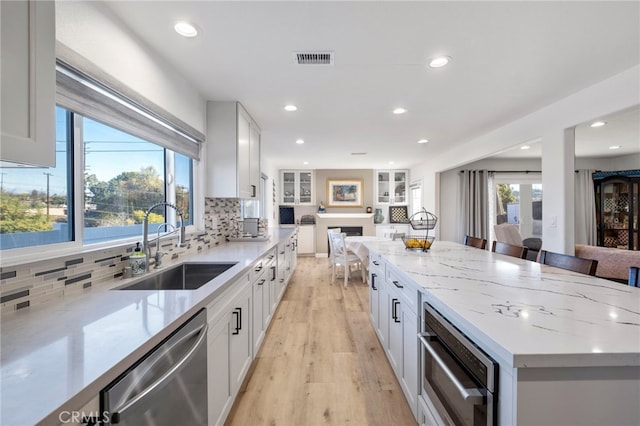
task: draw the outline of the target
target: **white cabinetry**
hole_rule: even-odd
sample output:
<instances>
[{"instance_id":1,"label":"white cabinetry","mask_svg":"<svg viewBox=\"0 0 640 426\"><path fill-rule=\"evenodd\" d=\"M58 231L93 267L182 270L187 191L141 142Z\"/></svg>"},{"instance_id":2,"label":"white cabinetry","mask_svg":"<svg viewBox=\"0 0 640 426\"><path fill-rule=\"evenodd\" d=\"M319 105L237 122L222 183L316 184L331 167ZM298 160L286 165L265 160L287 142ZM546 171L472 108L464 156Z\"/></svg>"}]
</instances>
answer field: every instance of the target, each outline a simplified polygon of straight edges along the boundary
<instances>
[{"instance_id":1,"label":"white cabinetry","mask_svg":"<svg viewBox=\"0 0 640 426\"><path fill-rule=\"evenodd\" d=\"M315 239L316 229L315 225L304 225L298 227L298 255L311 255L315 254Z\"/></svg>"},{"instance_id":2,"label":"white cabinetry","mask_svg":"<svg viewBox=\"0 0 640 426\"><path fill-rule=\"evenodd\" d=\"M390 265L383 261L377 253L370 252L371 261L370 265L372 285L370 289L370 318L389 361L394 371L413 414L417 417L419 380L419 349L417 336L420 329L417 312L419 296L418 290L410 280L406 280ZM374 310L377 304L377 316Z\"/></svg>"},{"instance_id":3,"label":"white cabinetry","mask_svg":"<svg viewBox=\"0 0 640 426\"><path fill-rule=\"evenodd\" d=\"M408 183L408 176L409 174L407 170L379 170L375 172L375 204L382 205L408 205L407 189Z\"/></svg>"},{"instance_id":4,"label":"white cabinetry","mask_svg":"<svg viewBox=\"0 0 640 426\"><path fill-rule=\"evenodd\" d=\"M252 311L253 321L252 332L253 354L256 355L263 341L270 321L272 316L271 307L272 294L271 289L275 284L276 276L276 249L274 248L266 255L254 264L252 275L252 287L253 291L252 306Z\"/></svg>"},{"instance_id":5,"label":"white cabinetry","mask_svg":"<svg viewBox=\"0 0 640 426\"><path fill-rule=\"evenodd\" d=\"M314 172L305 170L280 170L281 184L281 196L280 200L282 205L310 205L315 204L314 187Z\"/></svg>"},{"instance_id":6,"label":"white cabinetry","mask_svg":"<svg viewBox=\"0 0 640 426\"><path fill-rule=\"evenodd\" d=\"M408 236L411 232L411 226L408 224L387 224L383 225L376 225L376 238L392 238L393 234L402 233Z\"/></svg>"},{"instance_id":7,"label":"white cabinetry","mask_svg":"<svg viewBox=\"0 0 640 426\"><path fill-rule=\"evenodd\" d=\"M207 175L206 196L213 197L254 199L259 197L260 179L260 129L240 103L236 102L219 102L209 101L207 105L207 139L206 143L207 159Z\"/></svg>"},{"instance_id":8,"label":"white cabinetry","mask_svg":"<svg viewBox=\"0 0 640 426\"><path fill-rule=\"evenodd\" d=\"M215 425L222 424L230 410L236 395L252 361L251 322L252 324L251 306L252 290L250 284L250 274L247 273L230 286L229 289L207 307L207 317L209 328L207 337L208 355L207 371L208 379L208 396L209 404L208 408L209 424Z\"/></svg>"},{"instance_id":9,"label":"white cabinetry","mask_svg":"<svg viewBox=\"0 0 640 426\"><path fill-rule=\"evenodd\" d=\"M0 1L1 56L0 60L1 92L1 160L9 162L54 167L55 161L55 1Z\"/></svg>"}]
</instances>

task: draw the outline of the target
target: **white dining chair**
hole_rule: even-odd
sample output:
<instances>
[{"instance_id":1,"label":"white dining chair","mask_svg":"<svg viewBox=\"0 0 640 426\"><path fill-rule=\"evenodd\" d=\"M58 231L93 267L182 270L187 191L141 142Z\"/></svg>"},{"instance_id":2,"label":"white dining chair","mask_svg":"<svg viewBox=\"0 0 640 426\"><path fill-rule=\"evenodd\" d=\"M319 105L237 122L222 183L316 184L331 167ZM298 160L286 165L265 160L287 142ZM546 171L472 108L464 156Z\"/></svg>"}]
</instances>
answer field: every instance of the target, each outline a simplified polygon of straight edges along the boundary
<instances>
[{"instance_id":1,"label":"white dining chair","mask_svg":"<svg viewBox=\"0 0 640 426\"><path fill-rule=\"evenodd\" d=\"M328 253L329 265L329 266L333 268L334 262L333 256L334 250L332 246L333 242L332 237L331 239L332 234L339 233L341 232L341 228L329 228L328 230L327 228L328 243L328 247L329 255Z\"/></svg>"},{"instance_id":2,"label":"white dining chair","mask_svg":"<svg viewBox=\"0 0 640 426\"><path fill-rule=\"evenodd\" d=\"M347 249L345 239L345 233L339 232L341 233L328 233L330 241L332 257L332 283L335 282L336 268L340 266L344 266L344 286L346 287L351 274L351 267L354 266L360 269L363 283L366 282L364 268L361 267L360 260L357 255Z\"/></svg>"}]
</instances>

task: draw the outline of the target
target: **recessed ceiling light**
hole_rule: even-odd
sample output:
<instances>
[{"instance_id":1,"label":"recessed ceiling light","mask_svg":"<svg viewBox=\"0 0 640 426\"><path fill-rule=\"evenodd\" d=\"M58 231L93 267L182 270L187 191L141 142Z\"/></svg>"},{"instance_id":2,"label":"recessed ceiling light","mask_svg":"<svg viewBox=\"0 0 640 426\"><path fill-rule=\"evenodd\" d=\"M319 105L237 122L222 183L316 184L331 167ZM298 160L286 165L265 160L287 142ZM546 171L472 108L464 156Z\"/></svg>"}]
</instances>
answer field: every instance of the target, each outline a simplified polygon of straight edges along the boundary
<instances>
[{"instance_id":1,"label":"recessed ceiling light","mask_svg":"<svg viewBox=\"0 0 640 426\"><path fill-rule=\"evenodd\" d=\"M407 112L407 109L400 107L393 109L393 114L400 115L398 114L403 114Z\"/></svg>"},{"instance_id":2,"label":"recessed ceiling light","mask_svg":"<svg viewBox=\"0 0 640 426\"><path fill-rule=\"evenodd\" d=\"M419 144L425 144L429 142L429 140L427 139L421 139L416 142Z\"/></svg>"},{"instance_id":3,"label":"recessed ceiling light","mask_svg":"<svg viewBox=\"0 0 640 426\"><path fill-rule=\"evenodd\" d=\"M297 111L298 107L292 104L287 104L289 105L285 105L284 108L285 110L290 112Z\"/></svg>"},{"instance_id":4,"label":"recessed ceiling light","mask_svg":"<svg viewBox=\"0 0 640 426\"><path fill-rule=\"evenodd\" d=\"M180 21L175 24L174 28L177 33L185 37L190 37L188 38L196 37L198 33L198 32L194 25L184 21Z\"/></svg>"},{"instance_id":5,"label":"recessed ceiling light","mask_svg":"<svg viewBox=\"0 0 640 426\"><path fill-rule=\"evenodd\" d=\"M394 164L394 161L389 161L389 164L392 165Z\"/></svg>"},{"instance_id":6,"label":"recessed ceiling light","mask_svg":"<svg viewBox=\"0 0 640 426\"><path fill-rule=\"evenodd\" d=\"M530 146L526 145L522 146L519 148L522 150L526 150L530 149Z\"/></svg>"},{"instance_id":7,"label":"recessed ceiling light","mask_svg":"<svg viewBox=\"0 0 640 426\"><path fill-rule=\"evenodd\" d=\"M303 163L304 165L308 165L310 163L308 161L304 161Z\"/></svg>"},{"instance_id":8,"label":"recessed ceiling light","mask_svg":"<svg viewBox=\"0 0 640 426\"><path fill-rule=\"evenodd\" d=\"M622 147L619 145L612 145L614 146L609 146L609 149L612 150L620 149Z\"/></svg>"},{"instance_id":9,"label":"recessed ceiling light","mask_svg":"<svg viewBox=\"0 0 640 426\"><path fill-rule=\"evenodd\" d=\"M595 121L589 126L593 128L597 127L601 127L605 125L607 123L603 121Z\"/></svg>"},{"instance_id":10,"label":"recessed ceiling light","mask_svg":"<svg viewBox=\"0 0 640 426\"><path fill-rule=\"evenodd\" d=\"M296 142L296 144L304 144L304 140L302 139L297 139Z\"/></svg>"},{"instance_id":11,"label":"recessed ceiling light","mask_svg":"<svg viewBox=\"0 0 640 426\"><path fill-rule=\"evenodd\" d=\"M440 56L442 57L437 57L429 59L429 66L432 68L437 68L442 67L448 64L451 58L447 56Z\"/></svg>"}]
</instances>

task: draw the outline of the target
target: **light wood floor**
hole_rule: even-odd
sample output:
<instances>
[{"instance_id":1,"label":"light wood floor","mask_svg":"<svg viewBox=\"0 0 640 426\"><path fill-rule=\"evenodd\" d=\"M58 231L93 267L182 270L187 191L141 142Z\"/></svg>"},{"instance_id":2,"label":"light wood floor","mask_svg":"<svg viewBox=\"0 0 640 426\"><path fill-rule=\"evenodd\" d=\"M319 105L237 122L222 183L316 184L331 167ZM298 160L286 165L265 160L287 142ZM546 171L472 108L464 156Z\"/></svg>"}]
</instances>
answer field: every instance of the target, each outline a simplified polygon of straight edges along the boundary
<instances>
[{"instance_id":1,"label":"light wood floor","mask_svg":"<svg viewBox=\"0 0 640 426\"><path fill-rule=\"evenodd\" d=\"M279 426L284 425L416 425L413 417L369 320L368 313L368 288L357 273L346 289L339 278L333 285L327 259L300 256L294 275L274 317L251 376L244 391L239 394L227 421L228 425L252 426L257 425Z\"/></svg>"}]
</instances>

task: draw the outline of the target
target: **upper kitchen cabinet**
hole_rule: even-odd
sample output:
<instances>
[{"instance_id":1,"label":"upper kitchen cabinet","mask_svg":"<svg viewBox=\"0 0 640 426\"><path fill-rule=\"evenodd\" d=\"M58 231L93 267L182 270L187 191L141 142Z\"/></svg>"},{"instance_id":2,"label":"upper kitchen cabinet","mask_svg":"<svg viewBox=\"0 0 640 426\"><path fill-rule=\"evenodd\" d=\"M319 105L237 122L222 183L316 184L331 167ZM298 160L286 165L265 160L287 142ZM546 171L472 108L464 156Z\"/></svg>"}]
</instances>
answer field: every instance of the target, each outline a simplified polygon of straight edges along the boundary
<instances>
[{"instance_id":1,"label":"upper kitchen cabinet","mask_svg":"<svg viewBox=\"0 0 640 426\"><path fill-rule=\"evenodd\" d=\"M0 159L7 162L51 167L55 165L55 1L20 1L0 1L1 57L0 61L1 85L1 150Z\"/></svg>"},{"instance_id":2,"label":"upper kitchen cabinet","mask_svg":"<svg viewBox=\"0 0 640 426\"><path fill-rule=\"evenodd\" d=\"M260 129L240 103L236 102L212 102L207 102L207 196L212 197L254 199L259 198L260 178Z\"/></svg>"},{"instance_id":3,"label":"upper kitchen cabinet","mask_svg":"<svg viewBox=\"0 0 640 426\"><path fill-rule=\"evenodd\" d=\"M395 205L408 205L407 189L408 175L408 170L379 170L375 172L376 204Z\"/></svg>"},{"instance_id":4,"label":"upper kitchen cabinet","mask_svg":"<svg viewBox=\"0 0 640 426\"><path fill-rule=\"evenodd\" d=\"M310 205L315 204L314 189L314 175L313 171L303 170L283 170L280 172L281 182L281 204L286 205Z\"/></svg>"}]
</instances>

